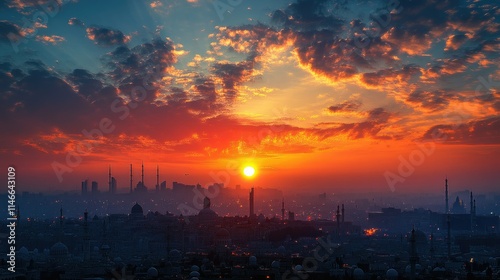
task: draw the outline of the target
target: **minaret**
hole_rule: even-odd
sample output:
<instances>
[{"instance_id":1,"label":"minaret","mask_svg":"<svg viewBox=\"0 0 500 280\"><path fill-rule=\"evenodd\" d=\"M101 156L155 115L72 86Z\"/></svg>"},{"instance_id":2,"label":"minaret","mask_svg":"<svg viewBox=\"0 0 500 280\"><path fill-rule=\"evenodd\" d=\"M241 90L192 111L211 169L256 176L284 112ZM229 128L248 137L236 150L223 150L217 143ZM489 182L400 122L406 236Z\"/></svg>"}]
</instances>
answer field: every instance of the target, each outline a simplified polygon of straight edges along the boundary
<instances>
[{"instance_id":1,"label":"minaret","mask_svg":"<svg viewBox=\"0 0 500 280\"><path fill-rule=\"evenodd\" d=\"M109 193L112 193L113 192L112 187L111 172L111 165L109 165L108 180L109 189Z\"/></svg>"},{"instance_id":2,"label":"minaret","mask_svg":"<svg viewBox=\"0 0 500 280\"><path fill-rule=\"evenodd\" d=\"M470 212L472 218L473 210L473 194L471 190L470 195Z\"/></svg>"},{"instance_id":3,"label":"minaret","mask_svg":"<svg viewBox=\"0 0 500 280\"><path fill-rule=\"evenodd\" d=\"M284 198L282 198L282 209L281 207L282 221L286 220L285 219L285 211L284 202Z\"/></svg>"},{"instance_id":4,"label":"minaret","mask_svg":"<svg viewBox=\"0 0 500 280\"><path fill-rule=\"evenodd\" d=\"M144 187L145 186L144 179L144 165L142 161L142 165L141 180L142 183L140 184Z\"/></svg>"},{"instance_id":5,"label":"minaret","mask_svg":"<svg viewBox=\"0 0 500 280\"><path fill-rule=\"evenodd\" d=\"M470 195L470 228L472 233L474 230L473 223L474 223L473 219L474 221L473 213L474 209L473 211L473 194L471 190Z\"/></svg>"},{"instance_id":6,"label":"minaret","mask_svg":"<svg viewBox=\"0 0 500 280\"><path fill-rule=\"evenodd\" d=\"M448 191L448 181L446 176L445 183L445 201L446 205L445 212L447 215L449 212L449 208Z\"/></svg>"},{"instance_id":7,"label":"minaret","mask_svg":"<svg viewBox=\"0 0 500 280\"><path fill-rule=\"evenodd\" d=\"M447 214L447 251L448 259L451 259L451 229L450 214Z\"/></svg>"},{"instance_id":8,"label":"minaret","mask_svg":"<svg viewBox=\"0 0 500 280\"><path fill-rule=\"evenodd\" d=\"M473 233L476 227L476 200L474 199L472 203L471 210L471 229L472 233Z\"/></svg>"},{"instance_id":9,"label":"minaret","mask_svg":"<svg viewBox=\"0 0 500 280\"><path fill-rule=\"evenodd\" d=\"M159 180L159 167L157 164L157 168L156 181L156 190L158 193L160 189Z\"/></svg>"},{"instance_id":10,"label":"minaret","mask_svg":"<svg viewBox=\"0 0 500 280\"><path fill-rule=\"evenodd\" d=\"M251 188L250 195L249 194L250 214L249 212L251 218L252 217L255 215L254 210L254 188Z\"/></svg>"},{"instance_id":11,"label":"minaret","mask_svg":"<svg viewBox=\"0 0 500 280\"><path fill-rule=\"evenodd\" d=\"M63 210L62 205L60 209L60 214L59 218L60 222L60 227L62 231L63 221Z\"/></svg>"},{"instance_id":12,"label":"minaret","mask_svg":"<svg viewBox=\"0 0 500 280\"><path fill-rule=\"evenodd\" d=\"M132 173L133 175L132 168L132 164L130 164L130 193L134 192L133 191L133 177Z\"/></svg>"},{"instance_id":13,"label":"minaret","mask_svg":"<svg viewBox=\"0 0 500 280\"><path fill-rule=\"evenodd\" d=\"M410 279L415 279L415 275L416 273L415 268L416 264L418 261L418 257L416 247L416 242L415 229L413 228L411 232L410 241L410 266L411 270L410 271Z\"/></svg>"},{"instance_id":14,"label":"minaret","mask_svg":"<svg viewBox=\"0 0 500 280\"><path fill-rule=\"evenodd\" d=\"M345 213L344 204L342 204L342 219L341 217L342 220L341 221L343 225L345 221Z\"/></svg>"},{"instance_id":15,"label":"minaret","mask_svg":"<svg viewBox=\"0 0 500 280\"><path fill-rule=\"evenodd\" d=\"M61 243L64 235L63 226L63 209L61 205L60 212L59 220L60 226L60 231L59 235L60 234L59 240Z\"/></svg>"},{"instance_id":16,"label":"minaret","mask_svg":"<svg viewBox=\"0 0 500 280\"><path fill-rule=\"evenodd\" d=\"M88 261L90 258L90 244L89 240L90 240L89 236L88 223L88 215L87 208L84 213L84 255L84 261Z\"/></svg>"},{"instance_id":17,"label":"minaret","mask_svg":"<svg viewBox=\"0 0 500 280\"><path fill-rule=\"evenodd\" d=\"M434 245L434 237L433 233L431 233L430 238L430 254L431 262L434 257L435 250Z\"/></svg>"},{"instance_id":18,"label":"minaret","mask_svg":"<svg viewBox=\"0 0 500 280\"><path fill-rule=\"evenodd\" d=\"M340 235L340 207L338 204L336 214L337 227L337 231Z\"/></svg>"}]
</instances>

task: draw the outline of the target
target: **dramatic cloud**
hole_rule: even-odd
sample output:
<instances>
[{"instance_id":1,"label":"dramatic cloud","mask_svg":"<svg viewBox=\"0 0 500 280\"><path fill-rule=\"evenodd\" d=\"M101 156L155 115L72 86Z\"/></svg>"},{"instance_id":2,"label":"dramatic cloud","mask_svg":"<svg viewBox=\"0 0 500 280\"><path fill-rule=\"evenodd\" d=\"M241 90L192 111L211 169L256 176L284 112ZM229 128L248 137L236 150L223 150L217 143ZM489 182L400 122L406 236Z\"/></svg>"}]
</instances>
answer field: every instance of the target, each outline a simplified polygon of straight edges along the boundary
<instances>
[{"instance_id":1,"label":"dramatic cloud","mask_svg":"<svg viewBox=\"0 0 500 280\"><path fill-rule=\"evenodd\" d=\"M438 90L430 92L418 90L414 90L408 97L407 101L421 106L426 109L433 111L445 108L449 104L450 100L456 97L455 93L443 90Z\"/></svg>"},{"instance_id":2,"label":"dramatic cloud","mask_svg":"<svg viewBox=\"0 0 500 280\"><path fill-rule=\"evenodd\" d=\"M90 40L95 41L96 44L103 46L107 46L124 45L130 41L130 36L125 36L122 32L118 30L100 27L93 26L86 29L87 36Z\"/></svg>"},{"instance_id":3,"label":"dramatic cloud","mask_svg":"<svg viewBox=\"0 0 500 280\"><path fill-rule=\"evenodd\" d=\"M9 43L18 41L19 39L23 37L20 27L10 22L6 21L0 21L0 42Z\"/></svg>"},{"instance_id":4,"label":"dramatic cloud","mask_svg":"<svg viewBox=\"0 0 500 280\"><path fill-rule=\"evenodd\" d=\"M43 42L43 43L55 45L61 42L65 41L65 38L61 36L53 35L50 36L44 35L45 36L39 35L37 37L36 35L36 40L39 41Z\"/></svg>"},{"instance_id":5,"label":"dramatic cloud","mask_svg":"<svg viewBox=\"0 0 500 280\"><path fill-rule=\"evenodd\" d=\"M328 110L333 113L342 112L350 112L357 111L361 106L361 102L357 100L350 100L339 104L328 107Z\"/></svg>"},{"instance_id":6,"label":"dramatic cloud","mask_svg":"<svg viewBox=\"0 0 500 280\"><path fill-rule=\"evenodd\" d=\"M496 144L500 143L500 117L493 117L484 119L455 125L437 125L430 128L423 136L424 139L432 139L438 141L444 141L445 143L456 144Z\"/></svg>"}]
</instances>

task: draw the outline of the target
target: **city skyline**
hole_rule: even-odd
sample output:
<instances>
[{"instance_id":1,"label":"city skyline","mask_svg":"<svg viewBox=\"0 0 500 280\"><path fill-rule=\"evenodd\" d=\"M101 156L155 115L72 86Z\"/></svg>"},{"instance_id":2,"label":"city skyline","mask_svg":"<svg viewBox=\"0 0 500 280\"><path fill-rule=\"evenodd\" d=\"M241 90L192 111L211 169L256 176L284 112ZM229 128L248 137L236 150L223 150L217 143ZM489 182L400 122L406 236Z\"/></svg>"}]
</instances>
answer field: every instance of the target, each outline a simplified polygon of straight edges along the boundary
<instances>
[{"instance_id":1,"label":"city skyline","mask_svg":"<svg viewBox=\"0 0 500 280\"><path fill-rule=\"evenodd\" d=\"M495 1L354 1L294 0L264 1L213 1L189 0L132 2L48 1L8 1L0 4L6 18L0 21L1 116L0 129L5 132L1 140L1 158L18 169L18 184L28 191L70 190L79 187L82 179L92 177L103 186L108 184L106 168L112 164L119 187L126 185L129 164L148 163L144 178L154 188L156 165L160 166L164 180L195 184L256 185L294 191L309 189L317 191L438 192L443 177L453 178L454 187L488 192L499 188L498 174L500 151L498 40L500 25ZM259 171L250 181L242 175L242 170L247 164Z\"/></svg>"}]
</instances>

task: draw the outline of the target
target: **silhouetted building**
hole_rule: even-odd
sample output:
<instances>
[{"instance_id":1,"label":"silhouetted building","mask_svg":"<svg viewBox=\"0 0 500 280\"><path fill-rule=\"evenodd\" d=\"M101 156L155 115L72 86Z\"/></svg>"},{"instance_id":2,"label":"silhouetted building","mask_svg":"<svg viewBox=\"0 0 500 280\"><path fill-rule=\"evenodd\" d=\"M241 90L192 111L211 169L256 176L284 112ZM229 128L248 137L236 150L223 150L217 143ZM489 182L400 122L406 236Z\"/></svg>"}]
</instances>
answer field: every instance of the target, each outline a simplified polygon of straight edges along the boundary
<instances>
[{"instance_id":1,"label":"silhouetted building","mask_svg":"<svg viewBox=\"0 0 500 280\"><path fill-rule=\"evenodd\" d=\"M452 213L455 214L465 214L466 212L466 210L463 202L457 195L455 202L453 204L452 209Z\"/></svg>"},{"instance_id":2,"label":"silhouetted building","mask_svg":"<svg viewBox=\"0 0 500 280\"><path fill-rule=\"evenodd\" d=\"M254 209L254 188L251 188L251 190L249 196L249 211L250 209L249 213L250 217L251 217L255 216Z\"/></svg>"},{"instance_id":3,"label":"silhouetted building","mask_svg":"<svg viewBox=\"0 0 500 280\"><path fill-rule=\"evenodd\" d=\"M82 180L81 187L81 193L82 195L86 195L88 192L88 180L84 180L83 182Z\"/></svg>"},{"instance_id":4,"label":"silhouetted building","mask_svg":"<svg viewBox=\"0 0 500 280\"><path fill-rule=\"evenodd\" d=\"M113 194L115 194L117 189L117 179L116 181L115 177L111 177L111 187L110 192Z\"/></svg>"},{"instance_id":5,"label":"silhouetted building","mask_svg":"<svg viewBox=\"0 0 500 280\"><path fill-rule=\"evenodd\" d=\"M98 187L98 182L94 181L92 181L91 186L92 190L92 194L97 194L99 192Z\"/></svg>"}]
</instances>

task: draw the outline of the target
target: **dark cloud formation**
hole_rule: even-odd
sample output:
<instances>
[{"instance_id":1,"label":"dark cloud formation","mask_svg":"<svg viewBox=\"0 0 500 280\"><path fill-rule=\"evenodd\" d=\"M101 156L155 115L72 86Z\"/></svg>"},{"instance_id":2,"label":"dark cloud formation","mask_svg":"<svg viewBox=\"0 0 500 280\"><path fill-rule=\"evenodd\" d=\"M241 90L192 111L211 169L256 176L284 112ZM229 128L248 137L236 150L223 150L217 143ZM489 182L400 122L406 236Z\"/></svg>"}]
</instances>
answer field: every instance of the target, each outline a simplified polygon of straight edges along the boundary
<instances>
[{"instance_id":1,"label":"dark cloud formation","mask_svg":"<svg viewBox=\"0 0 500 280\"><path fill-rule=\"evenodd\" d=\"M437 125L432 127L424 134L423 139L427 140L442 141L451 144L496 144L500 143L500 117L491 117L456 125Z\"/></svg>"},{"instance_id":2,"label":"dark cloud formation","mask_svg":"<svg viewBox=\"0 0 500 280\"><path fill-rule=\"evenodd\" d=\"M305 32L325 30L335 30L339 33L341 32L344 24L344 21L328 13L327 11L337 7L333 1L325 0L298 0L297 2L290 5L284 10L275 11L272 16L272 20L276 23L278 23L288 28L301 32Z\"/></svg>"},{"instance_id":3,"label":"dark cloud formation","mask_svg":"<svg viewBox=\"0 0 500 280\"><path fill-rule=\"evenodd\" d=\"M361 82L368 86L378 87L379 85L383 85L389 82L401 81L405 82L409 82L414 77L420 75L421 71L421 67L414 65L408 65L401 67L401 69L395 69L391 68L380 70L373 72L363 73L361 77Z\"/></svg>"},{"instance_id":4,"label":"dark cloud formation","mask_svg":"<svg viewBox=\"0 0 500 280\"><path fill-rule=\"evenodd\" d=\"M88 38L93 41L97 44L103 46L110 46L123 45L129 42L130 37L125 35L119 30L106 28L104 27L93 26L86 29L87 35Z\"/></svg>"},{"instance_id":5,"label":"dark cloud formation","mask_svg":"<svg viewBox=\"0 0 500 280\"><path fill-rule=\"evenodd\" d=\"M434 111L445 108L449 104L450 100L455 99L457 95L451 91L444 90L426 91L416 90L409 94L407 100L408 102L416 104L430 110Z\"/></svg>"},{"instance_id":6,"label":"dark cloud formation","mask_svg":"<svg viewBox=\"0 0 500 280\"><path fill-rule=\"evenodd\" d=\"M12 23L8 21L0 21L0 43L8 43L15 42L22 38L21 29L17 25Z\"/></svg>"},{"instance_id":7,"label":"dark cloud formation","mask_svg":"<svg viewBox=\"0 0 500 280\"><path fill-rule=\"evenodd\" d=\"M358 110L361 106L361 102L358 100L349 100L342 103L328 107L328 110L333 113L342 112L353 112Z\"/></svg>"},{"instance_id":8,"label":"dark cloud formation","mask_svg":"<svg viewBox=\"0 0 500 280\"><path fill-rule=\"evenodd\" d=\"M237 95L238 91L236 87L246 81L250 79L253 68L253 63L250 61L245 61L238 63L215 63L213 67L213 71L214 75L221 79L223 89L226 95L229 100L233 100Z\"/></svg>"},{"instance_id":9,"label":"dark cloud formation","mask_svg":"<svg viewBox=\"0 0 500 280\"><path fill-rule=\"evenodd\" d=\"M380 131L388 124L391 118L392 114L388 112L383 108L376 108L367 112L367 117L364 121L357 123L345 123L321 124L314 132L314 133L324 139L334 136L343 134L347 134L350 139L358 139L368 137L376 139L390 139L397 136L391 135L380 135ZM323 126L328 126L328 128L318 128Z\"/></svg>"}]
</instances>

